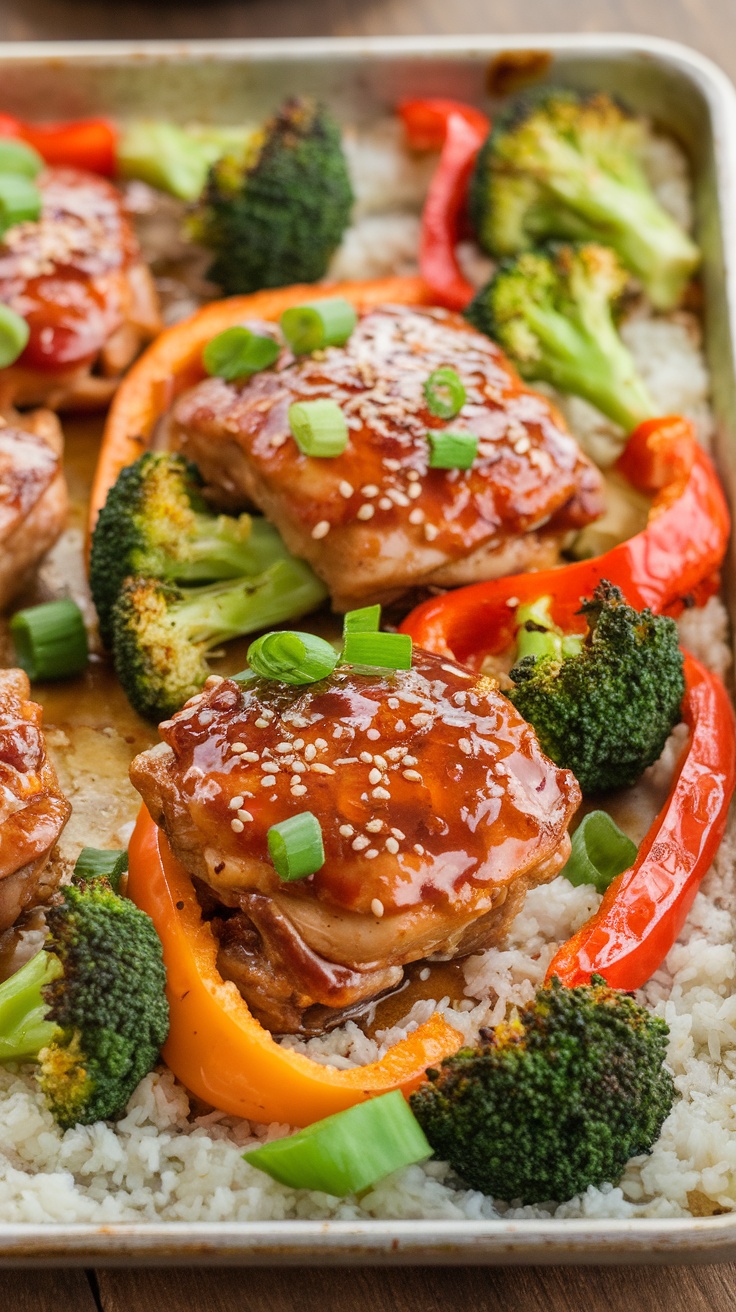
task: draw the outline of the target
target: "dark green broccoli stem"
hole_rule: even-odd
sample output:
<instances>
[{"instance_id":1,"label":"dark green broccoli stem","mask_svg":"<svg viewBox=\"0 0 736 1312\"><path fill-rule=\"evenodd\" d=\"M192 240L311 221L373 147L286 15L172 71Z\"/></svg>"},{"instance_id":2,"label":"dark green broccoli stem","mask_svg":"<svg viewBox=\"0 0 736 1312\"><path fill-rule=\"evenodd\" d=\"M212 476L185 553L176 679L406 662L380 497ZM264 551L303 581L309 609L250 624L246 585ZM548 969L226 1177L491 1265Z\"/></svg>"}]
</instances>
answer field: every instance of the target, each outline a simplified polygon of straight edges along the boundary
<instances>
[{"instance_id":1,"label":"dark green broccoli stem","mask_svg":"<svg viewBox=\"0 0 736 1312\"><path fill-rule=\"evenodd\" d=\"M51 1042L57 1032L58 1026L47 1018L49 1007L43 996L42 989L63 972L58 959L42 950L30 959L14 974L0 985L0 1062L36 1060L39 1052Z\"/></svg>"},{"instance_id":2,"label":"dark green broccoli stem","mask_svg":"<svg viewBox=\"0 0 736 1312\"><path fill-rule=\"evenodd\" d=\"M206 650L235 638L299 616L317 607L327 596L327 590L306 563L293 558L287 558L272 565L259 577L239 580L235 583L226 582L204 588L187 590L184 600L174 602L168 610L167 620L182 638Z\"/></svg>"}]
</instances>

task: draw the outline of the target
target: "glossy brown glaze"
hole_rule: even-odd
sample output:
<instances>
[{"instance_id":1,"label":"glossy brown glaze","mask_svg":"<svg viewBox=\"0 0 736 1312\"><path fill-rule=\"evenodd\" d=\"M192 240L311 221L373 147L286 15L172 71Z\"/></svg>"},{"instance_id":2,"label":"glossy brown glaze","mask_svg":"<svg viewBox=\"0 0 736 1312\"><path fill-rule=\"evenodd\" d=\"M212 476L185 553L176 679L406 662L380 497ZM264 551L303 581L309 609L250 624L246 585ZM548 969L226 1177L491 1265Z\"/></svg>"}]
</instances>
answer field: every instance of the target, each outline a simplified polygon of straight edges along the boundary
<instances>
[{"instance_id":1,"label":"glossy brown glaze","mask_svg":"<svg viewBox=\"0 0 736 1312\"><path fill-rule=\"evenodd\" d=\"M68 496L62 466L61 449L56 449L50 440L25 428L5 425L0 420L0 609L6 607L25 585L38 562L57 539L65 525L68 511Z\"/></svg>"},{"instance_id":2,"label":"glossy brown glaze","mask_svg":"<svg viewBox=\"0 0 736 1312\"><path fill-rule=\"evenodd\" d=\"M398 983L404 963L436 954L449 958L495 942L527 887L554 876L568 852L567 825L581 798L574 777L544 758L532 730L490 680L424 652L415 652L412 670L387 674L339 667L327 681L300 689L257 679L242 690L235 682L211 680L205 691L159 728L164 743L134 760L130 777L186 867L214 893L217 903L241 914L240 971L228 970L250 1000L255 986L245 958L264 954L282 981L289 972L302 1009L311 1003L346 1006ZM301 811L311 811L321 823L325 852L324 867L305 881L282 883L267 856L268 827ZM257 931L258 949L246 942L249 929ZM365 977L337 978L342 967Z\"/></svg>"},{"instance_id":3,"label":"glossy brown glaze","mask_svg":"<svg viewBox=\"0 0 736 1312\"><path fill-rule=\"evenodd\" d=\"M338 609L363 599L387 599L416 584L460 582L553 563L564 532L589 522L602 512L601 479L576 445L550 401L526 388L495 344L449 311L385 306L364 315L344 348L333 348L297 359L285 350L274 368L235 386L213 377L180 399L173 412L169 439L198 463L207 481L230 506L252 501L276 523L292 550L307 559L326 581ZM349 425L349 443L343 455L325 460L303 456L290 433L287 410L292 402L327 397L340 404ZM478 453L471 470L430 470L427 432L447 428L477 436ZM441 420L429 412L423 390L430 373L441 366L454 367L466 387L467 401L455 420ZM258 324L257 331L274 333L273 325Z\"/></svg>"}]
</instances>

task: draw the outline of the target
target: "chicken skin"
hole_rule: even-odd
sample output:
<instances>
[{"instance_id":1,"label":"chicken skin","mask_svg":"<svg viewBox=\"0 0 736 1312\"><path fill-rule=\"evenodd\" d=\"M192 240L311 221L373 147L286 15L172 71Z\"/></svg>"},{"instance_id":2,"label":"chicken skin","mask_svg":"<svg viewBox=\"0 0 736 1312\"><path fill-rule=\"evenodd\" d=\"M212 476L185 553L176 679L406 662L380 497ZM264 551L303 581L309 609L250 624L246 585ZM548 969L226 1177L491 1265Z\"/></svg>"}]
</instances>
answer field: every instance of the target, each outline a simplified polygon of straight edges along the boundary
<instances>
[{"instance_id":1,"label":"chicken skin","mask_svg":"<svg viewBox=\"0 0 736 1312\"><path fill-rule=\"evenodd\" d=\"M352 1007L400 983L405 964L427 958L451 959L499 942L529 887L553 878L569 855L568 823L581 798L574 775L553 765L542 753L533 731L489 678L418 650L411 671L367 672L343 665L324 681L303 688L255 678L244 685L215 677L160 729L163 742L134 759L130 778L197 886L204 911L220 941L219 970L236 984L256 1016L276 1032L309 1031L326 1025ZM323 834L325 865L309 878L282 883L268 856L267 833L270 826L305 810L317 817Z\"/></svg>"},{"instance_id":2,"label":"chicken skin","mask_svg":"<svg viewBox=\"0 0 736 1312\"><path fill-rule=\"evenodd\" d=\"M30 686L27 676L19 669L4 669L0 674L0 933L10 928L27 909L49 899L56 886L60 872L52 873L49 868L50 855L70 815L71 807L60 790L55 770L46 753L42 724L42 708L30 699Z\"/></svg>"},{"instance_id":3,"label":"chicken skin","mask_svg":"<svg viewBox=\"0 0 736 1312\"><path fill-rule=\"evenodd\" d=\"M215 376L180 397L169 421L169 442L196 462L219 501L233 509L252 503L277 525L291 552L307 560L328 586L336 609L395 598L413 586L460 584L554 564L568 532L596 519L603 509L601 476L581 452L549 400L527 389L495 344L450 311L385 306L365 313L345 345L296 358L284 349L275 367L234 385ZM290 403L327 397L339 403L349 426L348 448L336 458L303 456L290 432L288 413ZM446 428L475 435L479 442L471 469L429 469L428 432ZM430 414L423 388L430 374L440 367L454 368L465 386L466 402L451 422ZM274 334L273 325L250 324L255 331Z\"/></svg>"},{"instance_id":4,"label":"chicken skin","mask_svg":"<svg viewBox=\"0 0 736 1312\"><path fill-rule=\"evenodd\" d=\"M26 319L30 329L29 343L16 363L0 372L0 406L45 404L54 409L104 407L109 401L121 376L143 345L161 329L157 292L124 209L122 196L108 181L76 169L49 168L36 179L43 203L39 220L12 225L0 242L0 300Z\"/></svg>"},{"instance_id":5,"label":"chicken skin","mask_svg":"<svg viewBox=\"0 0 736 1312\"><path fill-rule=\"evenodd\" d=\"M0 609L7 607L28 581L38 563L58 538L67 521L68 497L61 456L62 440L56 417L47 412L39 412L23 420L24 428L0 422Z\"/></svg>"}]
</instances>

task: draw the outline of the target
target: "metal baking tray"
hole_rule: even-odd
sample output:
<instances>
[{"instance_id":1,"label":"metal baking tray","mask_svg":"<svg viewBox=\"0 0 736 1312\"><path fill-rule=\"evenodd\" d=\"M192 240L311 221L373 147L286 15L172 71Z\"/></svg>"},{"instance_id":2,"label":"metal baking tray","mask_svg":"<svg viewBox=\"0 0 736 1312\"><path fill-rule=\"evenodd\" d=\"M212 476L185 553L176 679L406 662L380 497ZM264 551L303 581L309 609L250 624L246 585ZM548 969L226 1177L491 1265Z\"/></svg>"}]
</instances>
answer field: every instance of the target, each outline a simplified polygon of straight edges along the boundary
<instances>
[{"instance_id":1,"label":"metal baking tray","mask_svg":"<svg viewBox=\"0 0 736 1312\"><path fill-rule=\"evenodd\" d=\"M32 118L71 117L100 112L122 117L146 114L225 123L266 114L286 93L311 92L326 97L345 121L364 121L390 111L399 97L431 94L466 99L488 106L533 80L612 92L674 133L690 156L695 181L698 236L704 251L706 341L718 427L718 458L732 505L736 499L736 361L736 93L725 75L712 63L687 48L661 40L622 36L542 36L305 40L0 44L2 109ZM282 1222L278 1223L194 1223L3 1225L0 1217L0 1265L25 1264L376 1264L671 1263L721 1261L736 1259L736 1214L718 1217L668 1220Z\"/></svg>"}]
</instances>

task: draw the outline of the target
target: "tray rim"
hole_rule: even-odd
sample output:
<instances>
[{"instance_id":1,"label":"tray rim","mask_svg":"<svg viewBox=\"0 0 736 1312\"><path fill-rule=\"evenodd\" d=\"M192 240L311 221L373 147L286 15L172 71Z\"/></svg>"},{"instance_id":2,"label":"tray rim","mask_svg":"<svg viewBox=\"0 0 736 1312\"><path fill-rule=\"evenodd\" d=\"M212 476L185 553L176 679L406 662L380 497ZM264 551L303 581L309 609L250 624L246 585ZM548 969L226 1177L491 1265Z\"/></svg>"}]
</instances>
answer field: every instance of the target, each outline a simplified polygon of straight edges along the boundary
<instances>
[{"instance_id":1,"label":"tray rim","mask_svg":"<svg viewBox=\"0 0 736 1312\"><path fill-rule=\"evenodd\" d=\"M736 1212L728 1215L703 1218L595 1218L468 1221L461 1219L422 1220L233 1222L226 1223L174 1221L58 1224L0 1223L0 1268L29 1265L64 1265L197 1264L406 1264L649 1263L718 1262L736 1259ZM0 42L0 64L130 62L135 64L203 60L236 63L248 56L260 60L373 58L488 55L517 50L614 57L635 57L672 66L694 83L708 101L715 137L718 200L726 230L736 233L736 88L716 62L686 44L667 39L615 32L542 34L498 34L379 36ZM729 325L736 342L736 259L726 260L725 275Z\"/></svg>"}]
</instances>

